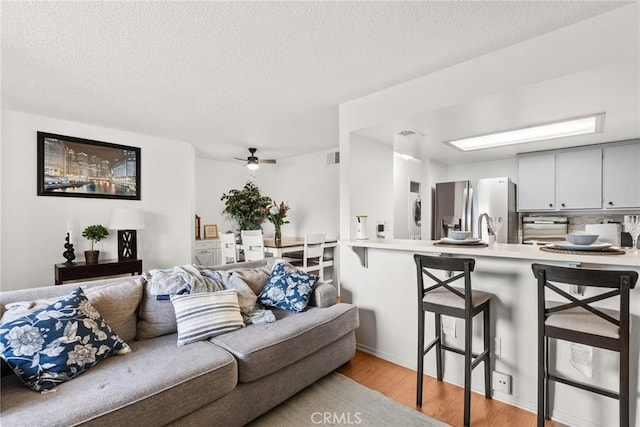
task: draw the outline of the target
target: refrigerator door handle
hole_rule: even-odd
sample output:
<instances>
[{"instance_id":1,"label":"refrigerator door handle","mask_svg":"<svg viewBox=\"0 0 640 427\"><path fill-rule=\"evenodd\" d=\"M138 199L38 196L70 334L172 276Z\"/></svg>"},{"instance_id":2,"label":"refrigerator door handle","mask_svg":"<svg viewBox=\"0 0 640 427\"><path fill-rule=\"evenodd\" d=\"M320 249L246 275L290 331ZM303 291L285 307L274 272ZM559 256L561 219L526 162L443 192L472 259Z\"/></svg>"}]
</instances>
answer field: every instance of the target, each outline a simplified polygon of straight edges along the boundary
<instances>
[{"instance_id":1,"label":"refrigerator door handle","mask_svg":"<svg viewBox=\"0 0 640 427\"><path fill-rule=\"evenodd\" d=\"M463 189L463 199L462 222L462 230L465 231L470 231L469 227L468 226L468 199L469 201L468 192L468 187Z\"/></svg>"},{"instance_id":2,"label":"refrigerator door handle","mask_svg":"<svg viewBox=\"0 0 640 427\"><path fill-rule=\"evenodd\" d=\"M468 205L467 212L468 226L467 230L472 232L472 226L473 196L473 192L474 192L473 188L469 187L468 194Z\"/></svg>"}]
</instances>

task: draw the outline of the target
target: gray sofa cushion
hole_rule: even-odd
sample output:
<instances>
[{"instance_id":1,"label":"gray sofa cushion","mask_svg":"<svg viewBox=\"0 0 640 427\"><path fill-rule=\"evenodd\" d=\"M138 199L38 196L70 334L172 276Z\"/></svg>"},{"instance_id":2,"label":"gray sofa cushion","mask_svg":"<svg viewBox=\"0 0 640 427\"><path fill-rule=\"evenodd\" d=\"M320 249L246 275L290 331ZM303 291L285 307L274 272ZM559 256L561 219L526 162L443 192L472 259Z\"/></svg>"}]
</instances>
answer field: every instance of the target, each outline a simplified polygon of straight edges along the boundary
<instances>
[{"instance_id":1,"label":"gray sofa cushion","mask_svg":"<svg viewBox=\"0 0 640 427\"><path fill-rule=\"evenodd\" d=\"M356 306L348 304L337 304L326 308L311 307L304 313L295 313L274 309L273 311L278 320L274 323L255 325L212 338L210 341L232 353L238 361L240 382L250 382L267 375L293 363L324 347L357 328L358 324L358 315Z\"/></svg>"},{"instance_id":2,"label":"gray sofa cushion","mask_svg":"<svg viewBox=\"0 0 640 427\"><path fill-rule=\"evenodd\" d=\"M128 277L117 279L111 279L39 288L2 292L0 301L2 313L2 321L6 322L25 315L33 311L44 308L61 297L69 294L79 286L83 289L90 302L99 312L110 327L125 341L133 340L135 336L137 319L136 312L142 297L142 291L144 279L140 277Z\"/></svg>"},{"instance_id":3,"label":"gray sofa cushion","mask_svg":"<svg viewBox=\"0 0 640 427\"><path fill-rule=\"evenodd\" d=\"M66 426L88 421L96 425L121 425L152 426L163 425L179 418L229 393L237 385L237 364L230 354L206 341L199 342L177 348L175 334L131 343L132 352L126 355L105 360L80 376L57 387L56 392L40 394L27 389L15 375L2 378L2 389L1 402L3 427L33 425Z\"/></svg>"},{"instance_id":4,"label":"gray sofa cushion","mask_svg":"<svg viewBox=\"0 0 640 427\"><path fill-rule=\"evenodd\" d=\"M207 426L241 427L327 374L346 363L354 356L356 349L354 332L351 332L327 346L293 364L250 383L239 383L232 392L204 407L170 424L171 427L200 427ZM311 419L298 419L295 423L280 422L280 426L299 426L310 425ZM324 407L321 402L317 402L316 407L321 411L334 411L338 408ZM340 425L349 426L347 422L319 423L318 426ZM356 427L358 423L350 422Z\"/></svg>"}]
</instances>

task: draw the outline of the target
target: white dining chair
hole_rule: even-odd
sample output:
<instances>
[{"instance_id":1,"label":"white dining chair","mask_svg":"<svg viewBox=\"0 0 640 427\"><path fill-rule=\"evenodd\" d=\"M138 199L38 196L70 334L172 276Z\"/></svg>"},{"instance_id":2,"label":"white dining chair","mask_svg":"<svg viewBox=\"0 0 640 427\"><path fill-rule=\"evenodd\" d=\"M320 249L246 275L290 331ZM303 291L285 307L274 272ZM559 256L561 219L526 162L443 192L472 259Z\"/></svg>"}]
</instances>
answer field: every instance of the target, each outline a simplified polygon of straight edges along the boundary
<instances>
[{"instance_id":1,"label":"white dining chair","mask_svg":"<svg viewBox=\"0 0 640 427\"><path fill-rule=\"evenodd\" d=\"M232 263L238 262L237 256L236 237L234 233L220 233L220 238L222 253L222 258L223 264Z\"/></svg>"},{"instance_id":2,"label":"white dining chair","mask_svg":"<svg viewBox=\"0 0 640 427\"><path fill-rule=\"evenodd\" d=\"M265 258L264 245L262 230L241 230L241 235L242 245L244 252L245 261L261 260Z\"/></svg>"},{"instance_id":3,"label":"white dining chair","mask_svg":"<svg viewBox=\"0 0 640 427\"><path fill-rule=\"evenodd\" d=\"M324 280L324 275L323 271L325 266L323 258L324 257L325 233L308 233L305 235L304 246L301 259L289 261L299 269L306 272L316 272L320 278L320 280Z\"/></svg>"}]
</instances>

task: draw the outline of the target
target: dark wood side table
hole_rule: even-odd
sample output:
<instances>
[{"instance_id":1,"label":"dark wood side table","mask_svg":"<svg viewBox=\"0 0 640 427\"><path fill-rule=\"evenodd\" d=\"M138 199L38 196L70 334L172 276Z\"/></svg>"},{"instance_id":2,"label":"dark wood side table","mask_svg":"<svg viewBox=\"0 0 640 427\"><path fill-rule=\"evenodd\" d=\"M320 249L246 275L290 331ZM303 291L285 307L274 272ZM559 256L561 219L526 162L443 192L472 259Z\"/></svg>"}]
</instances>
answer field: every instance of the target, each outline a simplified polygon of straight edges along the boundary
<instances>
[{"instance_id":1,"label":"dark wood side table","mask_svg":"<svg viewBox=\"0 0 640 427\"><path fill-rule=\"evenodd\" d=\"M104 260L94 264L88 264L84 262L73 263L71 266L64 263L59 264L55 264L55 284L58 285L66 281L92 278L125 274L142 274L142 260L136 259L134 260L125 260L121 261L115 260Z\"/></svg>"}]
</instances>

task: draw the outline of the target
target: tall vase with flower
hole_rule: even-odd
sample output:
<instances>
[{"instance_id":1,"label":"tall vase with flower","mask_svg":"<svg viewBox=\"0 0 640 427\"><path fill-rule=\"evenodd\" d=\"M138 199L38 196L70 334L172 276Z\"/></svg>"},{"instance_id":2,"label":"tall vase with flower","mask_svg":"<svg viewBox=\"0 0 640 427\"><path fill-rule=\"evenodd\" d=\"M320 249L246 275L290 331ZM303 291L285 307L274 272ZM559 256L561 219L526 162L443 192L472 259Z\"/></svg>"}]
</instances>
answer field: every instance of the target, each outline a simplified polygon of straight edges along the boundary
<instances>
[{"instance_id":1,"label":"tall vase with flower","mask_svg":"<svg viewBox=\"0 0 640 427\"><path fill-rule=\"evenodd\" d=\"M266 214L269 221L274 224L275 230L274 234L274 238L276 245L280 245L282 236L281 235L281 226L290 222L285 219L288 212L290 208L288 204L283 201L279 204L272 200L270 204L264 207Z\"/></svg>"}]
</instances>

